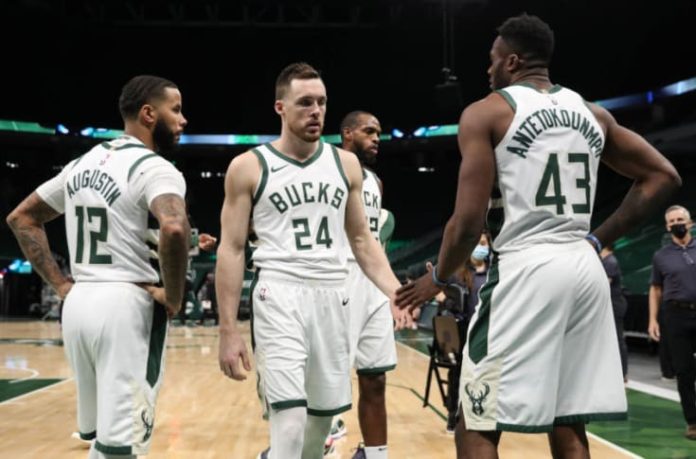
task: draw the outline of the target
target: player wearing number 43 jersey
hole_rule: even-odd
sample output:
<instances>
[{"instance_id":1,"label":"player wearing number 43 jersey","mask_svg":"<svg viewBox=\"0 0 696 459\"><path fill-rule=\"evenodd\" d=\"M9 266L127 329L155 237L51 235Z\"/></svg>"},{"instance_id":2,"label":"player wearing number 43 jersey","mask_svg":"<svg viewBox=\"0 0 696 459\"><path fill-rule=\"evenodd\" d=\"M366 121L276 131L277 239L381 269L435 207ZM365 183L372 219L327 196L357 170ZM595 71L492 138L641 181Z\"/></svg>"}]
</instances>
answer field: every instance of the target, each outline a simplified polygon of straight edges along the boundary
<instances>
[{"instance_id":1,"label":"player wearing number 43 jersey","mask_svg":"<svg viewBox=\"0 0 696 459\"><path fill-rule=\"evenodd\" d=\"M371 280L389 297L400 284L391 270L384 252L369 230L362 203L362 174L358 160L352 154L324 143L320 139L327 102L326 89L317 71L306 63L286 66L277 79L275 109L283 122L280 139L240 155L231 162L225 181L225 197L221 217L221 237L216 272L220 319L220 343L219 358L221 370L232 379L242 379L246 376L239 366L240 360L246 370L250 369L245 345L236 326L236 315L243 279L244 251L251 215L257 239L253 260L258 272L250 293L253 303L253 337L261 396L268 413L270 428L270 451L262 453L261 457L292 459L317 459L322 457L325 439L330 429L332 416L350 408L351 402L349 347L349 309L352 302L344 287L347 274L344 233L359 264ZM397 311L397 324L401 325L405 316Z\"/></svg>"},{"instance_id":2,"label":"player wearing number 43 jersey","mask_svg":"<svg viewBox=\"0 0 696 459\"><path fill-rule=\"evenodd\" d=\"M155 76L134 77L124 87L118 104L125 123L125 136L101 143L82 156L72 161L55 177L40 186L8 218L22 249L39 274L65 299L62 327L66 354L75 375L78 397L78 423L80 439L93 441L89 458L132 457L148 452L153 430L155 403L162 380L167 314L175 314L181 305L190 233L184 205L185 183L182 176L171 164L154 152L174 147L186 123L181 110L181 94L173 83ZM73 282L63 277L50 254L42 224L64 213ZM160 237L159 256L164 288L157 288L158 274L150 265L147 239L149 211L159 220Z\"/></svg>"},{"instance_id":3,"label":"player wearing number 43 jersey","mask_svg":"<svg viewBox=\"0 0 696 459\"><path fill-rule=\"evenodd\" d=\"M607 280L597 253L603 243L610 243L659 207L681 179L671 164L638 135L618 125L605 109L585 102L577 93L549 82L548 66L553 48L553 31L538 17L523 15L506 20L492 46L489 73L493 94L469 106L460 117L458 138L462 159L454 214L446 226L437 266L427 275L399 290L398 304L414 305L436 292L471 252L479 238L487 210L494 254L487 281L479 291L480 302L470 323L463 359L460 384L461 416L456 433L458 457L494 458L501 431L549 432L553 457L590 457L584 424L589 421L626 418L626 403ZM592 233L588 235L600 160L635 182L619 209Z\"/></svg>"}]
</instances>

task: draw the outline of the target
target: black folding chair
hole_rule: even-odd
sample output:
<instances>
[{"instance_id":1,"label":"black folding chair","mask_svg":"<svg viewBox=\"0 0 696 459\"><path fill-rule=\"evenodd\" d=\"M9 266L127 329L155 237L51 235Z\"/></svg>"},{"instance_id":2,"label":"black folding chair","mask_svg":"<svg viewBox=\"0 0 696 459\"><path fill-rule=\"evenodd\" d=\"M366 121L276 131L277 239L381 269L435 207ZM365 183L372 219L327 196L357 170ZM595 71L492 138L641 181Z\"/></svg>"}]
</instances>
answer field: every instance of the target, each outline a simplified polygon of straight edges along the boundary
<instances>
[{"instance_id":1,"label":"black folding chair","mask_svg":"<svg viewBox=\"0 0 696 459\"><path fill-rule=\"evenodd\" d=\"M449 408L452 403L456 404L459 376L461 371L462 353L462 336L460 332L460 321L454 315L438 315L433 318L434 339L432 345L429 344L430 360L423 407L429 406L429 394L434 373L442 399L443 404ZM440 368L447 369L447 374L444 378L440 373Z\"/></svg>"}]
</instances>

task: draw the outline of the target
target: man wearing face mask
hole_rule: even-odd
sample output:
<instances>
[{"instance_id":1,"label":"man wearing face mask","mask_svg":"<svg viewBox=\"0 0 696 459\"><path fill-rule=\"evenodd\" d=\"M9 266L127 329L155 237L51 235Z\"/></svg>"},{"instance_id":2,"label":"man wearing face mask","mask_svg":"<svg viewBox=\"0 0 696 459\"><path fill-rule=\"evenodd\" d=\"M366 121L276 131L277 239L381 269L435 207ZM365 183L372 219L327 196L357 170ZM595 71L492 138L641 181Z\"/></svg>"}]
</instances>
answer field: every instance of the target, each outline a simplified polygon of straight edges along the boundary
<instances>
[{"instance_id":1,"label":"man wearing face mask","mask_svg":"<svg viewBox=\"0 0 696 459\"><path fill-rule=\"evenodd\" d=\"M693 356L696 351L696 244L690 233L693 224L688 209L675 204L665 211L666 228L671 234L671 243L656 252L653 259L652 279L649 294L649 325L648 332L653 340L660 341L661 335L666 336L669 342L672 361L676 373L678 390L684 416L687 423L686 438L696 441L696 364ZM658 323L658 312L661 304L664 304L664 311Z\"/></svg>"},{"instance_id":2,"label":"man wearing face mask","mask_svg":"<svg viewBox=\"0 0 696 459\"><path fill-rule=\"evenodd\" d=\"M469 271L470 280L466 279L467 286L470 293L466 299L466 307L467 321L472 317L479 300L478 292L485 282L488 274L488 263L490 252L490 246L488 236L486 232L481 234L479 242L472 252L469 262L470 266Z\"/></svg>"}]
</instances>

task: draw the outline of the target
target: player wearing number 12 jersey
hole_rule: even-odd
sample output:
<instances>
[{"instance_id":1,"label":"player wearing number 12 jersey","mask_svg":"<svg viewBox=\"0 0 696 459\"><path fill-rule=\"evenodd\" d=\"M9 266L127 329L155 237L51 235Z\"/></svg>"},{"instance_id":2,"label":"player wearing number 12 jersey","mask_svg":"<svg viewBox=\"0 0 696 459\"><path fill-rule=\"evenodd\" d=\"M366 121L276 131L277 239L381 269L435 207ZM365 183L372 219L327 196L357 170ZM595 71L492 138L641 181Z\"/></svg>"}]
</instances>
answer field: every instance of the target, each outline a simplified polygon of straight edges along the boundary
<instances>
[{"instance_id":1,"label":"player wearing number 12 jersey","mask_svg":"<svg viewBox=\"0 0 696 459\"><path fill-rule=\"evenodd\" d=\"M652 211L657 210L681 179L671 164L638 135L620 126L605 109L585 102L577 93L550 83L548 68L555 41L550 27L535 16L522 15L505 21L490 51L491 63L488 73L494 93L466 108L460 119L458 137L462 157L455 210L446 227L437 265L429 274L400 290L397 303L412 305L436 292L471 252L479 237L488 209L488 222L492 233L494 254L487 281L479 291L480 302L470 323L460 382L461 417L456 433L458 457L495 458L501 431L549 432L553 457L589 457L585 422L626 418L626 403L607 280L597 253L603 243L609 243L633 228ZM634 180L634 184L618 210L590 235L590 222L600 161Z\"/></svg>"},{"instance_id":2,"label":"player wearing number 12 jersey","mask_svg":"<svg viewBox=\"0 0 696 459\"><path fill-rule=\"evenodd\" d=\"M181 305L190 233L184 204L185 184L182 174L154 151L167 150L175 145L186 123L182 113L181 93L172 82L153 76L137 76L124 85L118 104L125 123L124 136L101 143L82 156L72 161L55 177L43 184L13 211L8 220L23 251L39 274L64 298L62 329L66 354L75 375L78 398L77 418L80 438L93 441L89 458L134 457L148 453L153 431L155 403L162 381L167 314L175 314ZM62 276L51 256L42 224L64 213L73 283ZM146 242L149 211L159 220L160 238L159 255L164 288L153 287L159 276L150 265Z\"/></svg>"}]
</instances>

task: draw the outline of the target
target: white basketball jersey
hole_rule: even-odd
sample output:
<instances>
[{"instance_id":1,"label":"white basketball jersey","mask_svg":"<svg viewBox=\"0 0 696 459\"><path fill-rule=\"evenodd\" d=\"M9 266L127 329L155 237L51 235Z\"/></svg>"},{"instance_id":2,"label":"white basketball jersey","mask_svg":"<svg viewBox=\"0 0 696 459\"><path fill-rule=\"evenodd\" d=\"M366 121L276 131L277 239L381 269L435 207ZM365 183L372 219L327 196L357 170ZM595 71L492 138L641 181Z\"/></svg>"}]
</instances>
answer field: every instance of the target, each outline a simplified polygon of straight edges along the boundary
<instances>
[{"instance_id":1,"label":"white basketball jersey","mask_svg":"<svg viewBox=\"0 0 696 459\"><path fill-rule=\"evenodd\" d=\"M494 237L494 246L497 251L502 252L522 249L538 243L563 243L581 239L588 233L596 189L597 171L605 139L604 132L580 95L566 88L555 86L546 92L524 85L513 85L499 91L515 111L514 118L503 139L495 148L497 171L497 187L494 191L487 220Z\"/></svg>"},{"instance_id":2,"label":"white basketball jersey","mask_svg":"<svg viewBox=\"0 0 696 459\"><path fill-rule=\"evenodd\" d=\"M348 198L349 186L336 149L331 145L320 142L317 151L306 161L300 162L282 154L269 143L253 149L262 167L262 173L254 198L252 218L254 231L259 239L252 258L255 266L263 270L273 271L303 279L343 280L347 275L344 228L346 202Z\"/></svg>"},{"instance_id":3,"label":"white basketball jersey","mask_svg":"<svg viewBox=\"0 0 696 459\"><path fill-rule=\"evenodd\" d=\"M370 231L376 240L380 240L379 233L380 225L379 227L381 204L382 197L378 179L375 173L367 169L363 168L363 180L362 197L364 209ZM348 258L351 261L356 261L347 239L345 243L347 248Z\"/></svg>"},{"instance_id":4,"label":"white basketball jersey","mask_svg":"<svg viewBox=\"0 0 696 459\"><path fill-rule=\"evenodd\" d=\"M146 242L147 238L149 205L144 191L147 186L149 191L158 186L143 181L153 181L153 177L145 175L146 170L155 168L176 179L174 188L168 183L159 187L162 192L173 192L182 196L185 192L185 183L180 173L167 161L147 148L138 140L129 135L95 146L88 153L68 164L60 174L37 189L37 193L50 205L57 210L65 213L66 232L70 255L71 273L76 282L158 282L158 275L149 262L149 250Z\"/></svg>"}]
</instances>

